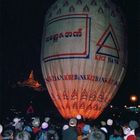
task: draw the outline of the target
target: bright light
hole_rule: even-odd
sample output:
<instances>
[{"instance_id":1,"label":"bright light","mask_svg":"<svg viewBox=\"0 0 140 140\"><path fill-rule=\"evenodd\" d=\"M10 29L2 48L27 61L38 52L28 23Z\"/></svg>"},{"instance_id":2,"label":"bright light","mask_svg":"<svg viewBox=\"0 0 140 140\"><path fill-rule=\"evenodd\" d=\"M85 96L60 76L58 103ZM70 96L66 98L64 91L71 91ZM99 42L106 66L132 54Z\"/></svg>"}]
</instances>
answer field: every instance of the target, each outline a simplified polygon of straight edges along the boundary
<instances>
[{"instance_id":1,"label":"bright light","mask_svg":"<svg viewBox=\"0 0 140 140\"><path fill-rule=\"evenodd\" d=\"M127 108L127 105L125 105L124 108Z\"/></svg>"},{"instance_id":2,"label":"bright light","mask_svg":"<svg viewBox=\"0 0 140 140\"><path fill-rule=\"evenodd\" d=\"M110 104L110 108L113 108L112 104L111 106Z\"/></svg>"},{"instance_id":3,"label":"bright light","mask_svg":"<svg viewBox=\"0 0 140 140\"><path fill-rule=\"evenodd\" d=\"M137 96L136 95L132 95L130 98L130 99L132 102L136 102L137 100Z\"/></svg>"},{"instance_id":4,"label":"bright light","mask_svg":"<svg viewBox=\"0 0 140 140\"><path fill-rule=\"evenodd\" d=\"M131 101L136 101L136 97L134 96L130 98L133 100Z\"/></svg>"}]
</instances>

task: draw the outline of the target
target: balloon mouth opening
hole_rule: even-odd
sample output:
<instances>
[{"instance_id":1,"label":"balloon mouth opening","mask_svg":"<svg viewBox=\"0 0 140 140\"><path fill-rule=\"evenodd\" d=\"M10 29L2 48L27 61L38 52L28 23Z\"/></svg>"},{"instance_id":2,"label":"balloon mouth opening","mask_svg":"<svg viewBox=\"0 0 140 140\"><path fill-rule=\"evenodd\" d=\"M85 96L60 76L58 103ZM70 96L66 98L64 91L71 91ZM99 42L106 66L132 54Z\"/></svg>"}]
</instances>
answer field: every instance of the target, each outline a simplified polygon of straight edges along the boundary
<instances>
[{"instance_id":1,"label":"balloon mouth opening","mask_svg":"<svg viewBox=\"0 0 140 140\"><path fill-rule=\"evenodd\" d=\"M68 116L70 115L65 116L64 114L60 113L62 117L66 120L68 120L74 118L79 121L84 120L88 120L89 121L97 119L100 114L97 116L92 117L94 116L91 117L82 115L81 114L81 118L80 119L75 116Z\"/></svg>"}]
</instances>

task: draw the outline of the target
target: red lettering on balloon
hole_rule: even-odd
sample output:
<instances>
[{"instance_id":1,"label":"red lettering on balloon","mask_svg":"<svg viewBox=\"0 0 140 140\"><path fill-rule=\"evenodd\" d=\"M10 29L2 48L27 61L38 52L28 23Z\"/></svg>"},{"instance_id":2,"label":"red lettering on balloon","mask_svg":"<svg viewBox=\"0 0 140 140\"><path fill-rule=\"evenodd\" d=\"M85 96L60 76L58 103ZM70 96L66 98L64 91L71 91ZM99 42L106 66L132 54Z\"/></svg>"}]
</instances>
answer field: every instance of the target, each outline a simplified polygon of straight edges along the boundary
<instances>
[{"instance_id":1,"label":"red lettering on balloon","mask_svg":"<svg viewBox=\"0 0 140 140\"><path fill-rule=\"evenodd\" d=\"M87 100L88 95L87 97L88 94L86 90L84 89L81 93L81 99L80 97L81 101L83 99Z\"/></svg>"},{"instance_id":2,"label":"red lettering on balloon","mask_svg":"<svg viewBox=\"0 0 140 140\"><path fill-rule=\"evenodd\" d=\"M101 61L105 61L106 60L106 56L100 55L96 55L95 58L96 60Z\"/></svg>"},{"instance_id":3,"label":"red lettering on balloon","mask_svg":"<svg viewBox=\"0 0 140 140\"><path fill-rule=\"evenodd\" d=\"M78 91L74 90L71 95L71 100L77 100L78 98Z\"/></svg>"}]
</instances>

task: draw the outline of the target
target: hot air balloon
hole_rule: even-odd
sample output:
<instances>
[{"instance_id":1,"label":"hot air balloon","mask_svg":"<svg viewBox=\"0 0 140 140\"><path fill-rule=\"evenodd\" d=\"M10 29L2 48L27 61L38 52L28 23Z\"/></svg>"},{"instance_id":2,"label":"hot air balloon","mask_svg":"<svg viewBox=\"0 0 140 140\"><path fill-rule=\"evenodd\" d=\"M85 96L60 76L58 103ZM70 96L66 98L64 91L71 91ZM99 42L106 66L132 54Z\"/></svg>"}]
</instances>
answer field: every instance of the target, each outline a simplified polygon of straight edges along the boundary
<instances>
[{"instance_id":1,"label":"hot air balloon","mask_svg":"<svg viewBox=\"0 0 140 140\"><path fill-rule=\"evenodd\" d=\"M65 118L70 118L74 117L79 114L85 118L90 119L96 119L100 115L116 94L122 82L126 72L127 60L127 51L126 47L127 43L126 24L124 16L120 8L115 5L111 0L58 0L50 7L45 17L44 29L42 42L41 57L41 64L43 76L49 93L55 105L59 111L61 115Z\"/></svg>"}]
</instances>

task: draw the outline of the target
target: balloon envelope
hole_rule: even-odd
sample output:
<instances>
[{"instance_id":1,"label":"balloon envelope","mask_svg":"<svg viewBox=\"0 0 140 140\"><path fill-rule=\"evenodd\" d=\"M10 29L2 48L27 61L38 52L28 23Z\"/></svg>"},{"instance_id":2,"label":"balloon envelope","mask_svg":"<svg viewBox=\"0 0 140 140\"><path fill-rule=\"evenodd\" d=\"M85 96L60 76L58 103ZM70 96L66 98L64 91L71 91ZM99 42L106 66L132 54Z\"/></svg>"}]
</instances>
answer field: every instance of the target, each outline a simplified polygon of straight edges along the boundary
<instances>
[{"instance_id":1,"label":"balloon envelope","mask_svg":"<svg viewBox=\"0 0 140 140\"><path fill-rule=\"evenodd\" d=\"M127 58L126 43L125 24L124 20L123 15L118 7L114 5L111 1L97 0L85 0L87 1L79 0L58 0L49 10L46 15L44 27L44 31L42 43L41 58L41 63L43 75L47 87L50 95L54 103L63 117L66 118L76 117L79 114L86 118L95 119L101 114L104 109L110 102L116 93L122 81L126 71Z\"/></svg>"}]
</instances>

